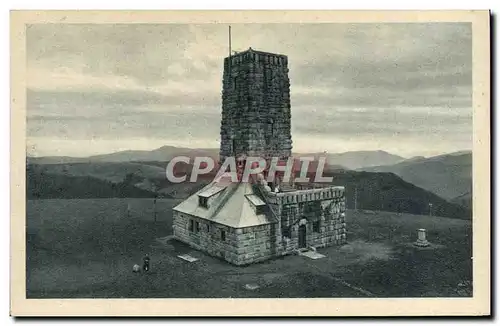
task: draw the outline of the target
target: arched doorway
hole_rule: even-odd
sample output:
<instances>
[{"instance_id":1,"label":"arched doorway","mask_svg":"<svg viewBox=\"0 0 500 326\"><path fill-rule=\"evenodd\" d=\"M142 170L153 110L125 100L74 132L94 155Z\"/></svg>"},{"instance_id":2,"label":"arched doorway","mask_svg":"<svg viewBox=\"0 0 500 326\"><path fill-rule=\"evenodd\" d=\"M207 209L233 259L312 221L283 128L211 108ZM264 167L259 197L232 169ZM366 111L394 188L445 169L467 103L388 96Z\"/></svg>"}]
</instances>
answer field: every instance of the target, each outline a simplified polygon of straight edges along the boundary
<instances>
[{"instance_id":1,"label":"arched doorway","mask_svg":"<svg viewBox=\"0 0 500 326\"><path fill-rule=\"evenodd\" d=\"M304 248L307 246L306 231L306 226L307 225L303 224L299 226L298 231L298 247L300 248Z\"/></svg>"}]
</instances>

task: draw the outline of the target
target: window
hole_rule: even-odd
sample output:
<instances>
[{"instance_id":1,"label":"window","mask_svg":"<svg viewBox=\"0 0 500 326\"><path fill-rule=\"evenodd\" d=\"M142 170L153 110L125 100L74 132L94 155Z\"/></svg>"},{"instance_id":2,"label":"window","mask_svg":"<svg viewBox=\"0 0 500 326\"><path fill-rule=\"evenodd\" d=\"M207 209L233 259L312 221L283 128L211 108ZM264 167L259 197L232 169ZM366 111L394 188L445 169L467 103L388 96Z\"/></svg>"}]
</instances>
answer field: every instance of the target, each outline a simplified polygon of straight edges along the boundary
<instances>
[{"instance_id":1,"label":"window","mask_svg":"<svg viewBox=\"0 0 500 326\"><path fill-rule=\"evenodd\" d=\"M289 227L285 227L282 231L282 236L284 237L291 238L290 233L290 229Z\"/></svg>"},{"instance_id":2,"label":"window","mask_svg":"<svg viewBox=\"0 0 500 326\"><path fill-rule=\"evenodd\" d=\"M317 214L321 212L321 206L320 201L312 201L304 203L303 208L303 213L306 217L310 216L309 217L317 216ZM313 194L311 194L307 197L309 197Z\"/></svg>"},{"instance_id":3,"label":"window","mask_svg":"<svg viewBox=\"0 0 500 326\"><path fill-rule=\"evenodd\" d=\"M196 222L196 230L195 228L196 232L198 232L200 231L200 223L198 222Z\"/></svg>"},{"instance_id":4,"label":"window","mask_svg":"<svg viewBox=\"0 0 500 326\"><path fill-rule=\"evenodd\" d=\"M199 205L202 207L207 208L208 206L208 198L200 196L199 199Z\"/></svg>"},{"instance_id":5,"label":"window","mask_svg":"<svg viewBox=\"0 0 500 326\"><path fill-rule=\"evenodd\" d=\"M313 224L313 232L315 232L319 233L320 231L320 221L314 221Z\"/></svg>"},{"instance_id":6,"label":"window","mask_svg":"<svg viewBox=\"0 0 500 326\"><path fill-rule=\"evenodd\" d=\"M283 207L281 220L283 226L288 226L294 222L294 218L296 213L296 209L295 208L290 206L291 205L287 205Z\"/></svg>"},{"instance_id":7,"label":"window","mask_svg":"<svg viewBox=\"0 0 500 326\"><path fill-rule=\"evenodd\" d=\"M258 205L260 206L255 206L255 211L257 215L265 214L267 211L267 206L265 205Z\"/></svg>"},{"instance_id":8,"label":"window","mask_svg":"<svg viewBox=\"0 0 500 326\"><path fill-rule=\"evenodd\" d=\"M210 225L208 224L206 224L206 232L209 233L210 233Z\"/></svg>"},{"instance_id":9,"label":"window","mask_svg":"<svg viewBox=\"0 0 500 326\"><path fill-rule=\"evenodd\" d=\"M191 218L189 221L189 231L192 232L194 231L194 222Z\"/></svg>"},{"instance_id":10,"label":"window","mask_svg":"<svg viewBox=\"0 0 500 326\"><path fill-rule=\"evenodd\" d=\"M221 230L221 240L224 241L226 240L226 232L223 230Z\"/></svg>"}]
</instances>

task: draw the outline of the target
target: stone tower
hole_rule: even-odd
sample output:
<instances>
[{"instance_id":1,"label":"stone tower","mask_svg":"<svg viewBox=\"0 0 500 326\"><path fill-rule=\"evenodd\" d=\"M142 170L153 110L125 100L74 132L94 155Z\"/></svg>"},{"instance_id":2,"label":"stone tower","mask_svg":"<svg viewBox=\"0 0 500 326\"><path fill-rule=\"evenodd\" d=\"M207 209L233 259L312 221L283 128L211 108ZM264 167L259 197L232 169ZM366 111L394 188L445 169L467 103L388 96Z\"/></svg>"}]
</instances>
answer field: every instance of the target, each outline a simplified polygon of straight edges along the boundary
<instances>
[{"instance_id":1,"label":"stone tower","mask_svg":"<svg viewBox=\"0 0 500 326\"><path fill-rule=\"evenodd\" d=\"M220 158L222 162L228 156L251 156L288 158L291 154L292 144L291 135L290 90L290 83L288 75L288 56L258 51L250 49L230 56L224 59L224 65L222 99L221 137Z\"/></svg>"},{"instance_id":2,"label":"stone tower","mask_svg":"<svg viewBox=\"0 0 500 326\"><path fill-rule=\"evenodd\" d=\"M211 182L173 208L173 234L176 239L198 249L237 265L245 265L297 252L310 251L317 257L316 249L332 245L346 244L345 201L345 188L341 186L291 183L286 186L272 187L258 179L253 182L223 182L221 178L216 178ZM222 160L233 155L244 160L244 156L277 157L285 159L292 155L289 81L286 56L257 51L251 49L225 58L223 82L220 156Z\"/></svg>"}]
</instances>

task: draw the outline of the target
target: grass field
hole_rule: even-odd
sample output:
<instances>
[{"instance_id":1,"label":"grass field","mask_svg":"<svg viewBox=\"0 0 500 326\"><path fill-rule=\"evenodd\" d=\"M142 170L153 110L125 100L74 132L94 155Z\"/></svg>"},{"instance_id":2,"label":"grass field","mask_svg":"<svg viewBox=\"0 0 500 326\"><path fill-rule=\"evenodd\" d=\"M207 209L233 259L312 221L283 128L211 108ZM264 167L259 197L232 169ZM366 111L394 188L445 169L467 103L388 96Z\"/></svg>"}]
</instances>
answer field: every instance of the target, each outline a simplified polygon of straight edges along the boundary
<instances>
[{"instance_id":1,"label":"grass field","mask_svg":"<svg viewBox=\"0 0 500 326\"><path fill-rule=\"evenodd\" d=\"M156 222L152 199L118 199L33 200L27 201L27 298L42 298L199 297L368 297L461 296L470 295L470 288L457 292L457 284L472 280L472 231L470 221L454 219L380 212L347 212L348 244L341 247L332 247L318 250L326 258L313 260L303 256L288 256L245 267L237 267L206 255L175 241L159 241L171 233L171 208L181 200L164 199L158 200ZM149 273L132 274L132 265L139 262L145 253L151 254L152 268ZM419 248L412 246L418 228L427 228L431 248ZM190 263L177 258L180 253L188 253L201 260ZM245 289L245 284L257 284L259 288L252 290ZM130 202L131 212L127 217L127 207Z\"/></svg>"}]
</instances>

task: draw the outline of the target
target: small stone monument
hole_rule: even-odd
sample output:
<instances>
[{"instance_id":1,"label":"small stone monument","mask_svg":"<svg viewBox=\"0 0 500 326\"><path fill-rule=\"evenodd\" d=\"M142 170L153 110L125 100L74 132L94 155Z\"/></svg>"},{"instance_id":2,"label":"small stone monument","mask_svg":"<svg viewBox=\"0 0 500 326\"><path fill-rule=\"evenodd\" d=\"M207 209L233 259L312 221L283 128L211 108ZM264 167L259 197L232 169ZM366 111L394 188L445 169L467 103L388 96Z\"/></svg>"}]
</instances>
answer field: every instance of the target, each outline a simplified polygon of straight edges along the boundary
<instances>
[{"instance_id":1,"label":"small stone monument","mask_svg":"<svg viewBox=\"0 0 500 326\"><path fill-rule=\"evenodd\" d=\"M426 240L426 229L418 229L418 238L414 245L421 247L427 247L431 244Z\"/></svg>"}]
</instances>

